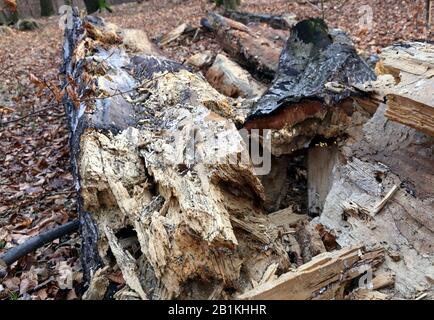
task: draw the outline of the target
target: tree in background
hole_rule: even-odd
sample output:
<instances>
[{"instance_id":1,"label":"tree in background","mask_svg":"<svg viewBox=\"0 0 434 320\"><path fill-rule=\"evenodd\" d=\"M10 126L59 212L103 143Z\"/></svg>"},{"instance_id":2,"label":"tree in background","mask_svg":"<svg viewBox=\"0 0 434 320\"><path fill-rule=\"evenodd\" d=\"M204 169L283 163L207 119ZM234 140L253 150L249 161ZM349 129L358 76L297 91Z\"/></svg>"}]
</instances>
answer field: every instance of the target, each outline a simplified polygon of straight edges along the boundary
<instances>
[{"instance_id":1,"label":"tree in background","mask_svg":"<svg viewBox=\"0 0 434 320\"><path fill-rule=\"evenodd\" d=\"M223 6L226 9L230 10L234 10L241 4L241 0L214 0L215 4L219 7L219 6Z\"/></svg>"},{"instance_id":2,"label":"tree in background","mask_svg":"<svg viewBox=\"0 0 434 320\"><path fill-rule=\"evenodd\" d=\"M432 20L432 5L431 0L425 0L425 17L427 28L431 28Z\"/></svg>"},{"instance_id":3,"label":"tree in background","mask_svg":"<svg viewBox=\"0 0 434 320\"><path fill-rule=\"evenodd\" d=\"M50 16L54 14L55 12L52 0L40 0L41 16Z\"/></svg>"},{"instance_id":4,"label":"tree in background","mask_svg":"<svg viewBox=\"0 0 434 320\"><path fill-rule=\"evenodd\" d=\"M86 8L88 14L91 14L98 11L98 10L101 11L105 9L111 13L113 11L112 10L108 5L106 1L107 0L84 0L84 1Z\"/></svg>"}]
</instances>

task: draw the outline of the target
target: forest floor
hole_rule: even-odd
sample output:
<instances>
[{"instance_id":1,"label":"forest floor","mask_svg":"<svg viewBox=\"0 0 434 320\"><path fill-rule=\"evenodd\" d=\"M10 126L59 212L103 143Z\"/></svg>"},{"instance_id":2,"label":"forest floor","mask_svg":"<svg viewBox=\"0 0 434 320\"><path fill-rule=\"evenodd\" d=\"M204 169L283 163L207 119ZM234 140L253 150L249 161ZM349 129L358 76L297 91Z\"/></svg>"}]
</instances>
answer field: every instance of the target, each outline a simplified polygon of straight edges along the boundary
<instances>
[{"instance_id":1,"label":"forest floor","mask_svg":"<svg viewBox=\"0 0 434 320\"><path fill-rule=\"evenodd\" d=\"M58 85L63 33L58 24L58 16L38 20L41 29L24 32L13 30L11 34L0 34L0 253L41 232L75 218L75 196L69 164L68 131L62 106L49 101L50 95L38 89L32 75L52 86ZM423 1L403 0L350 0L346 1L330 1L326 3L325 16L329 26L341 28L351 35L358 49L366 54L377 53L384 47L396 41L422 39L434 40L434 33L424 28L423 11ZM82 282L79 258L80 243L78 234L74 234L53 242L19 260L0 281L0 299L77 299L81 296ZM190 0L178 4L165 0L148 0L140 4L132 3L113 7L113 14L103 13L104 18L123 27L144 29L153 40L182 23L187 22L197 27L201 18L214 7L210 1ZM262 13L295 13L299 19L321 15L320 11L310 3L300 4L290 1L274 0L245 0L239 10ZM194 53L209 49L216 51L221 50L217 42L209 37L199 36L194 42L190 39L162 49L167 56L182 62ZM58 282L71 270L74 277L74 289L62 289ZM365 12L372 12L372 23L362 18Z\"/></svg>"}]
</instances>

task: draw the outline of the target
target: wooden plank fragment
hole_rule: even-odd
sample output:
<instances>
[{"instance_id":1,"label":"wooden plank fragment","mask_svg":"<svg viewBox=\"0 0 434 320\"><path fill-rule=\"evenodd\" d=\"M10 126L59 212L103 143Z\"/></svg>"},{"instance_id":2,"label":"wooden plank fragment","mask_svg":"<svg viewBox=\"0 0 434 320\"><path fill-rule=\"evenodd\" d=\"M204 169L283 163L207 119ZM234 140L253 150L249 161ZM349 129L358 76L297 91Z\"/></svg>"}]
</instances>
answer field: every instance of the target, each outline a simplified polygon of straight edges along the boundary
<instances>
[{"instance_id":1,"label":"wooden plank fragment","mask_svg":"<svg viewBox=\"0 0 434 320\"><path fill-rule=\"evenodd\" d=\"M431 136L434 136L434 105L431 106L397 94L387 94L387 107L385 115L389 119L403 124L418 130ZM434 92L434 81L432 91Z\"/></svg>"},{"instance_id":2,"label":"wooden plank fragment","mask_svg":"<svg viewBox=\"0 0 434 320\"><path fill-rule=\"evenodd\" d=\"M395 80L395 86L384 86L380 83L375 83L377 94L386 96L387 104L387 109L385 115L388 119L408 126L418 130L430 136L434 136L434 44L415 42L407 42L393 45L384 49L381 55L382 60L377 65L377 73L384 74L392 74Z\"/></svg>"},{"instance_id":3,"label":"wooden plank fragment","mask_svg":"<svg viewBox=\"0 0 434 320\"><path fill-rule=\"evenodd\" d=\"M289 272L282 275L277 279L263 284L239 296L238 299L257 300L297 300L330 298L330 289L335 293L342 292L339 287L344 286L345 282L355 278L362 273L362 266L373 266L378 264L382 259L384 254L382 250L376 250L363 253L363 247L359 246L353 246L336 251L322 254L316 257L308 263L304 264L295 271ZM333 298L343 298L341 295Z\"/></svg>"}]
</instances>

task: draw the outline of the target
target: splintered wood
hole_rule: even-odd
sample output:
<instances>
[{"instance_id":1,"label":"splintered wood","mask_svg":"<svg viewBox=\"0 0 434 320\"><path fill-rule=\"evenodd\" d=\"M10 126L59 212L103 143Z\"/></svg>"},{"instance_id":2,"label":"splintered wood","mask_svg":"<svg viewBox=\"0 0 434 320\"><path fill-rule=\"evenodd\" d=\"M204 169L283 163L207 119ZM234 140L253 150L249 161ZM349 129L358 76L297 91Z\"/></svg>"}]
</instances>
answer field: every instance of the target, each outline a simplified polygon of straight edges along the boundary
<instances>
[{"instance_id":1,"label":"splintered wood","mask_svg":"<svg viewBox=\"0 0 434 320\"><path fill-rule=\"evenodd\" d=\"M373 268L382 262L384 254L383 250L366 251L361 247L352 247L329 253L325 253L317 256L310 262L300 267L295 271L292 271L282 275L277 279L268 282L259 286L254 289L239 296L238 299L267 300L292 300L323 299L325 296L328 299L344 299L344 292L346 287L352 279L356 278L366 271L366 267Z\"/></svg>"},{"instance_id":2,"label":"splintered wood","mask_svg":"<svg viewBox=\"0 0 434 320\"><path fill-rule=\"evenodd\" d=\"M393 87L386 91L387 95L387 108L385 116L392 120L409 126L434 137L434 45L425 43L412 42L392 46L385 49L381 55L382 60L380 70L383 73L389 73L393 75L396 83Z\"/></svg>"},{"instance_id":3,"label":"splintered wood","mask_svg":"<svg viewBox=\"0 0 434 320\"><path fill-rule=\"evenodd\" d=\"M72 28L65 31L64 68L72 166L77 191L82 243L82 266L89 285L84 298L103 299L113 279L124 286L113 295L120 299L389 299L395 290L405 297L427 288L428 278L434 279L431 258L434 227L432 219L433 183L432 137L424 135L433 133L433 65L431 48L421 44L395 46L384 51L376 74L358 55L350 40L342 31L329 29L322 19L309 19L297 23L284 16L226 14L241 21L255 19L286 30L270 29L266 32L256 32L263 25L242 23L210 12L202 27L215 33L226 53L201 52L186 61L197 73L182 64L163 57L159 49L140 30L123 30L96 17L79 18L75 11ZM288 166L292 155L307 148L307 172L301 170L306 181L308 212L297 212L284 201L290 194ZM256 138L270 155L271 171L259 179L250 149L254 130L271 129L271 151L266 148L264 134ZM191 28L184 24L160 38L161 46L178 41ZM379 104L387 94L387 107ZM387 118L407 125L390 122Z\"/></svg>"},{"instance_id":4,"label":"splintered wood","mask_svg":"<svg viewBox=\"0 0 434 320\"><path fill-rule=\"evenodd\" d=\"M78 108L71 102L67 107L72 130L73 163L77 172L75 176L79 185L81 218L86 227L98 237L83 237L84 267L90 278L100 266L118 266L130 291L143 299L230 297L230 291L241 292L264 280L264 274L272 264L276 270L287 270L290 264L288 257L261 204L265 196L263 187L254 172L245 143L231 119L233 113L230 101L214 89L202 78L188 71L180 65L161 57L149 56L144 52L137 56L139 45L133 46L132 37L128 38L131 47L136 48L130 58L129 51L122 48L122 38L105 42L108 30L104 23L91 18L84 23L76 17L74 21L76 28L67 35L65 56L67 73L81 85L88 81L95 83L95 94L102 98L80 104ZM92 280L99 288L108 282ZM79 97L82 93L79 86L75 88ZM88 294L95 298L101 294Z\"/></svg>"}]
</instances>

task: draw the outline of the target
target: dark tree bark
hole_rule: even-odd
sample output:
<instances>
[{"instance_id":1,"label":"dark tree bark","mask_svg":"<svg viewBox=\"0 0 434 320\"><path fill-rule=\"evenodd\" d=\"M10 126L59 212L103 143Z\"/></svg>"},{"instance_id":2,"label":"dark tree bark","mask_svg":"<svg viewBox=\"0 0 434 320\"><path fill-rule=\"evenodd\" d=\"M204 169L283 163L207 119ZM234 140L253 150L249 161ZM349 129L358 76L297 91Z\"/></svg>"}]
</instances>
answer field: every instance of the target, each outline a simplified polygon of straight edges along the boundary
<instances>
[{"instance_id":1,"label":"dark tree bark","mask_svg":"<svg viewBox=\"0 0 434 320\"><path fill-rule=\"evenodd\" d=\"M54 14L55 12L52 0L40 0L41 16L50 16Z\"/></svg>"},{"instance_id":2,"label":"dark tree bark","mask_svg":"<svg viewBox=\"0 0 434 320\"><path fill-rule=\"evenodd\" d=\"M342 32L331 34L323 20L317 19L301 21L293 28L291 36L288 40L280 58L278 73L272 85L258 103L247 121L274 115L283 109L291 108L295 109L301 104L305 104L307 108L314 110L324 105L331 106L339 104L354 93L354 86L376 78L374 72L357 54L348 37ZM293 125L306 119L304 115L298 120L294 119Z\"/></svg>"},{"instance_id":3,"label":"dark tree bark","mask_svg":"<svg viewBox=\"0 0 434 320\"><path fill-rule=\"evenodd\" d=\"M341 31L334 30L330 32L324 21L320 19L311 19L300 22L292 29L291 34L281 54L277 74L271 86L259 100L254 107L253 112L249 115L245 124L245 128L250 129L254 128L290 131L295 128L296 132L286 136L280 143L286 146L287 150L282 152L287 153L301 148L317 135L323 135L332 137L344 132L346 127L352 125L351 114L357 109L353 104L351 98L366 95L357 91L356 86L376 78L375 74L365 62L357 55L356 51L348 37Z\"/></svg>"}]
</instances>

